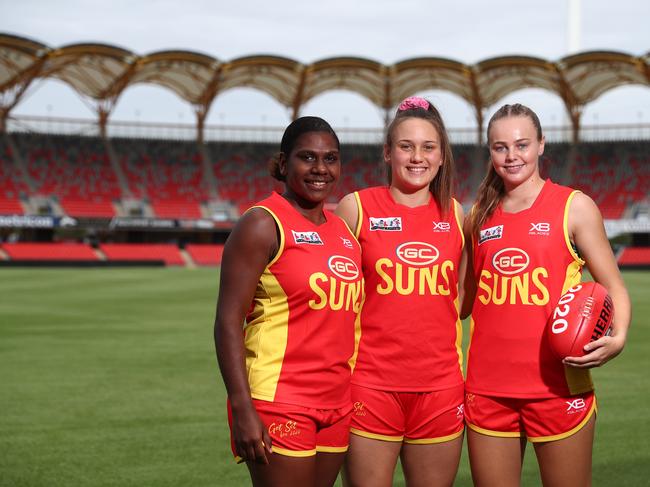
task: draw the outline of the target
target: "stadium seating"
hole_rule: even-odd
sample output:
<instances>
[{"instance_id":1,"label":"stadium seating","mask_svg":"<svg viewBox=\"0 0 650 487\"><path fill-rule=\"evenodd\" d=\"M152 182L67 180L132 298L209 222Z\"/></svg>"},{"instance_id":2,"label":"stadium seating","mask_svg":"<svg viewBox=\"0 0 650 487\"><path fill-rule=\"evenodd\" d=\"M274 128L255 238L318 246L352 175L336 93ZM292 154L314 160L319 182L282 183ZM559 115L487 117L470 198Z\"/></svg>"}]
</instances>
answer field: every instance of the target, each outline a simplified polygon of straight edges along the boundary
<instances>
[{"instance_id":1,"label":"stadium seating","mask_svg":"<svg viewBox=\"0 0 650 487\"><path fill-rule=\"evenodd\" d=\"M166 218L202 218L200 203L209 199L209 189L205 184L201 156L195 143L190 142L131 139L114 139L111 143L117 155L123 172L128 182L128 190L133 197L148 200L156 216Z\"/></svg>"},{"instance_id":2,"label":"stadium seating","mask_svg":"<svg viewBox=\"0 0 650 487\"><path fill-rule=\"evenodd\" d=\"M56 136L36 134L14 134L12 136L26 166L27 177L31 183L33 194L57 198L66 213L72 216L97 216L110 217L115 214L112 201L121 197L121 190L105 149L100 139L93 137L67 136Z\"/></svg>"},{"instance_id":3,"label":"stadium seating","mask_svg":"<svg viewBox=\"0 0 650 487\"><path fill-rule=\"evenodd\" d=\"M177 246L173 244L142 244L120 243L105 243L99 245L99 249L106 257L108 261L116 260L119 261L162 261L167 265L184 265L185 263Z\"/></svg>"},{"instance_id":4,"label":"stadium seating","mask_svg":"<svg viewBox=\"0 0 650 487\"><path fill-rule=\"evenodd\" d=\"M120 186L104 143L97 137L59 136L36 134L11 134L25 164L27 174L22 174L19 166L13 163L11 150L4 140L0 138L0 213L24 213L21 198L35 195L54 196L66 213L72 216L110 217L115 215L117 202L125 197L142 200L149 204L155 216L166 218L202 218L204 203L217 200L229 202L241 212L274 190L281 190L283 186L268 175L268 162L277 152L277 144L236 142L212 142L205 145L212 174L204 174L203 156L197 145L190 141L127 139L110 139L125 181L125 187ZM581 189L595 200L606 218L621 218L628 207L647 198L650 181L650 153L648 142L581 143L573 148L568 144L547 144L542 161L542 174L558 182ZM334 203L346 194L360 188L385 183L385 172L380 146L351 144L342 146L343 171L337 189L328 202ZM458 174L456 196L462 203L470 204L483 175L487 153L484 148L471 145L455 145L453 149ZM575 163L568 163L574 155Z\"/></svg>"},{"instance_id":5,"label":"stadium seating","mask_svg":"<svg viewBox=\"0 0 650 487\"><path fill-rule=\"evenodd\" d=\"M0 244L0 248L8 255L11 260L24 260L37 261L41 260L72 261L97 261L99 258L90 245L82 243L69 243L65 242L59 243L41 243L20 242L16 243L6 243Z\"/></svg>"},{"instance_id":6,"label":"stadium seating","mask_svg":"<svg viewBox=\"0 0 650 487\"><path fill-rule=\"evenodd\" d=\"M209 142L202 148L192 141L129 139L113 138L109 144L97 137L12 133L0 138L0 215L19 215L62 210L65 214L75 217L109 218L126 213L152 216L169 219L204 219L215 213L214 208L226 208L221 214L232 217L231 208L238 208L239 214L274 190L282 191L284 186L269 176L268 165L277 152L277 144L241 142ZM582 190L596 201L604 217L615 219L648 213L650 178L650 141L631 142L590 142L572 146L567 143L547 144L541 162L542 176ZM187 258L198 265L220 265L223 246L215 244L193 244L191 236L184 245L185 253L173 244L101 243L97 252L88 245L71 243L28 243L2 244L2 249L11 260L101 260L105 256L109 261L162 261L168 265L185 265ZM346 194L365 187L385 184L387 178L380 145L348 144L341 147L342 173L336 189L327 202L330 209ZM488 154L486 148L473 145L453 145L453 150L457 171L455 196L466 208L473 202L477 188L484 175ZM620 255L620 265L646 265L650 260L647 249L629 247ZM196 222L180 222L183 229L204 231L214 228L211 221L202 227ZM216 222L226 230L232 223L221 218ZM166 233L147 240L177 238ZM173 222L165 231L174 234L178 224Z\"/></svg>"},{"instance_id":7,"label":"stadium seating","mask_svg":"<svg viewBox=\"0 0 650 487\"><path fill-rule=\"evenodd\" d=\"M216 244L189 244L184 247L196 265L220 265L224 246Z\"/></svg>"},{"instance_id":8,"label":"stadium seating","mask_svg":"<svg viewBox=\"0 0 650 487\"><path fill-rule=\"evenodd\" d=\"M13 161L13 155L11 149L4 139L6 138L0 136L0 215L20 215L25 212L19 198L21 193L28 194L28 190L23 180L22 173L16 166Z\"/></svg>"},{"instance_id":9,"label":"stadium seating","mask_svg":"<svg viewBox=\"0 0 650 487\"><path fill-rule=\"evenodd\" d=\"M650 266L650 247L626 247L619 256L618 263L621 266Z\"/></svg>"}]
</instances>

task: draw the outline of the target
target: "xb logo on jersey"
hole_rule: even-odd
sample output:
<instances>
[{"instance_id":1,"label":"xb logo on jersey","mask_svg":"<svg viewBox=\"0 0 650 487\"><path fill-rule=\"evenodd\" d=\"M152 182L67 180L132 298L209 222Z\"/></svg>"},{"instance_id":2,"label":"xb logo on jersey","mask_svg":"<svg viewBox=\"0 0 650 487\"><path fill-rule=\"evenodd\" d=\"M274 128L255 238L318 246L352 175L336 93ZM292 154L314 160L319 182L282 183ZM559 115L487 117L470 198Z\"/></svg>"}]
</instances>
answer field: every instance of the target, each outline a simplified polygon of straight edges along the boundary
<instances>
[{"instance_id":1,"label":"xb logo on jersey","mask_svg":"<svg viewBox=\"0 0 650 487\"><path fill-rule=\"evenodd\" d=\"M546 222L534 223L531 222L531 227L529 230L529 235L549 235L550 231L550 223Z\"/></svg>"},{"instance_id":2,"label":"xb logo on jersey","mask_svg":"<svg viewBox=\"0 0 650 487\"><path fill-rule=\"evenodd\" d=\"M571 414L583 411L585 409L586 405L586 404L584 400L585 399L579 398L572 401L565 401L568 406L566 410L567 414Z\"/></svg>"},{"instance_id":3,"label":"xb logo on jersey","mask_svg":"<svg viewBox=\"0 0 650 487\"><path fill-rule=\"evenodd\" d=\"M343 237L340 237L344 246L347 248L352 249L353 247L351 240Z\"/></svg>"},{"instance_id":4,"label":"xb logo on jersey","mask_svg":"<svg viewBox=\"0 0 650 487\"><path fill-rule=\"evenodd\" d=\"M437 222L433 221L433 231L436 232L449 232L450 230L450 224L447 222Z\"/></svg>"}]
</instances>

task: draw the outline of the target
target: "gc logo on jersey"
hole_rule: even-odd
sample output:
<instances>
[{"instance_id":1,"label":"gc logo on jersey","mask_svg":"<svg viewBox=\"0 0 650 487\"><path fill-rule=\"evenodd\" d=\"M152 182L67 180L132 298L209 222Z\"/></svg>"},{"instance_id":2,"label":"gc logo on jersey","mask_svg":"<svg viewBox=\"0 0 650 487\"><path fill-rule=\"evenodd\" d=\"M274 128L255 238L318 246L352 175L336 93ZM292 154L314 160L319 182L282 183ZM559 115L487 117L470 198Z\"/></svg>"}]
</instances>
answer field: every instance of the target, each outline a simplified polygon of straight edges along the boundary
<instances>
[{"instance_id":1,"label":"gc logo on jersey","mask_svg":"<svg viewBox=\"0 0 650 487\"><path fill-rule=\"evenodd\" d=\"M344 280L351 281L357 279L360 273L356 263L351 259L347 257L336 255L329 257L328 264L329 269L338 277Z\"/></svg>"},{"instance_id":2,"label":"gc logo on jersey","mask_svg":"<svg viewBox=\"0 0 650 487\"><path fill-rule=\"evenodd\" d=\"M370 227L370 231L402 231L402 222L401 217L370 217L369 219Z\"/></svg>"},{"instance_id":3,"label":"gc logo on jersey","mask_svg":"<svg viewBox=\"0 0 650 487\"><path fill-rule=\"evenodd\" d=\"M497 226L491 227L481 230L479 235L478 246L485 242L490 240L497 239L501 239L503 234L503 225L499 225Z\"/></svg>"},{"instance_id":4,"label":"gc logo on jersey","mask_svg":"<svg viewBox=\"0 0 650 487\"><path fill-rule=\"evenodd\" d=\"M437 248L429 243L421 242L406 242L396 248L396 255L401 261L407 264L420 267L429 265L435 262L438 258L440 254Z\"/></svg>"},{"instance_id":5,"label":"gc logo on jersey","mask_svg":"<svg viewBox=\"0 0 650 487\"><path fill-rule=\"evenodd\" d=\"M304 244L323 245L323 242L317 231L309 231L297 232L292 230L293 237L296 244Z\"/></svg>"},{"instance_id":6,"label":"gc logo on jersey","mask_svg":"<svg viewBox=\"0 0 650 487\"><path fill-rule=\"evenodd\" d=\"M528 266L530 262L530 258L526 252L517 248L505 248L496 253L493 257L492 262L494 267L503 275L511 275L523 272Z\"/></svg>"}]
</instances>

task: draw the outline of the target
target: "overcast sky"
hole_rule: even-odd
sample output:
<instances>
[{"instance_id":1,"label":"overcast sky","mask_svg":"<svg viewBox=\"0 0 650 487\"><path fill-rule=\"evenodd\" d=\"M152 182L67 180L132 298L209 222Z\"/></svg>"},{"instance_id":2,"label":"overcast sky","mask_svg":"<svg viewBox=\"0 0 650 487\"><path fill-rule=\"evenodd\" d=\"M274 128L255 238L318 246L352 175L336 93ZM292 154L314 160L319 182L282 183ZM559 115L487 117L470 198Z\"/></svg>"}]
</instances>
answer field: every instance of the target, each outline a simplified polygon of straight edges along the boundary
<instances>
[{"instance_id":1,"label":"overcast sky","mask_svg":"<svg viewBox=\"0 0 650 487\"><path fill-rule=\"evenodd\" d=\"M224 61L247 55L275 54L307 63L330 57L346 55L369 58L387 64L418 56L445 57L472 64L490 57L514 54L537 56L555 61L571 52L568 31L568 0L523 1L495 0L389 0L330 0L326 1L248 0L223 1L215 0L153 1L121 0L101 1L65 0L0 0L0 32L31 38L52 47L83 42L98 42L119 46L141 55L168 49L182 49L202 52ZM650 51L650 2L646 0L581 0L577 50L613 50L640 56ZM168 90L148 85L137 85L124 91L112 115L112 119L190 123L195 121L190 106ZM289 111L266 95L250 89L234 89L217 97L209 114L207 123L283 125L289 120ZM582 123L650 123L650 87L630 86L610 91L586 108ZM305 105L302 114L321 114L336 126L373 127L382 124L382 113L359 95L335 91L319 96ZM43 81L36 83L12 113L92 118L93 114L77 94L57 81ZM507 102L522 101L537 111L544 124L556 125L566 122L563 104L557 96L535 89L516 92L500 101L492 110ZM441 91L423 93L438 105L450 127L475 126L472 111L467 102Z\"/></svg>"}]
</instances>

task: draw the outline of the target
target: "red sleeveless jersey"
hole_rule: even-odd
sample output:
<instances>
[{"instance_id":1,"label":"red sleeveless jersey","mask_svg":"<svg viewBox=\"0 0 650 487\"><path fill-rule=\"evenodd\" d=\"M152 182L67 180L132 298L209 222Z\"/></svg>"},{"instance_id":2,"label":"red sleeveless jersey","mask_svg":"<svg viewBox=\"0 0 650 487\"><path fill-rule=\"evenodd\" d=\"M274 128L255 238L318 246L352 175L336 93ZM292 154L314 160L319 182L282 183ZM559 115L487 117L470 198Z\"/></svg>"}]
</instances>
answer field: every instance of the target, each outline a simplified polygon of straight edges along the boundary
<instances>
[{"instance_id":1,"label":"red sleeveless jersey","mask_svg":"<svg viewBox=\"0 0 650 487\"><path fill-rule=\"evenodd\" d=\"M362 249L362 266L366 284L366 297L361 316L361 335L357 360L352 379L353 383L372 388L394 391L432 391L453 387L462 383L461 325L458 312L458 268L464 240L456 215L455 199L448 215L443 218L434 197L427 205L411 208L395 202L387 187L374 187L355 193L359 214L356 234Z\"/></svg>"},{"instance_id":2,"label":"red sleeveless jersey","mask_svg":"<svg viewBox=\"0 0 650 487\"><path fill-rule=\"evenodd\" d=\"M573 395L594 389L588 371L566 367L553 355L545 338L545 328L549 317L562 294L581 280L581 271L584 263L573 249L568 232L568 215L570 202L577 191L553 183L547 180L532 207L516 213L506 213L499 207L483 225L478 236L473 237L473 261L477 290L473 307L466 387L467 391L486 395L521 398L538 398Z\"/></svg>"},{"instance_id":3,"label":"red sleeveless jersey","mask_svg":"<svg viewBox=\"0 0 650 487\"><path fill-rule=\"evenodd\" d=\"M292 404L321 409L340 408L350 403L350 380L355 341L355 322L363 300L363 280L361 272L360 247L345 223L331 212L325 211L327 222L317 226L302 215L278 193L274 194L256 205L268 211L276 221L280 237L279 250L261 276L245 326L246 365L252 397L256 399Z\"/></svg>"}]
</instances>

